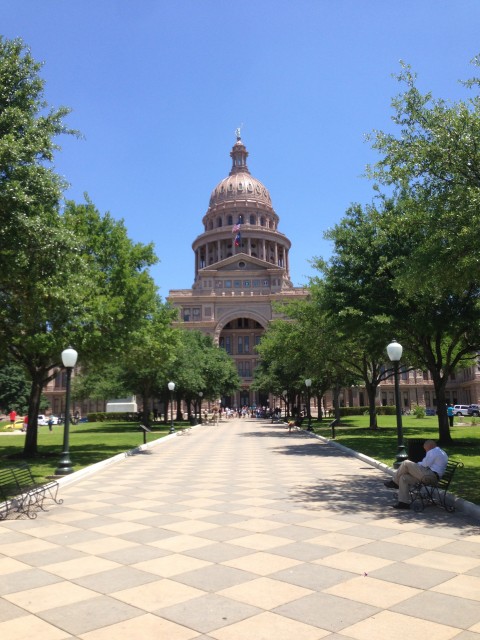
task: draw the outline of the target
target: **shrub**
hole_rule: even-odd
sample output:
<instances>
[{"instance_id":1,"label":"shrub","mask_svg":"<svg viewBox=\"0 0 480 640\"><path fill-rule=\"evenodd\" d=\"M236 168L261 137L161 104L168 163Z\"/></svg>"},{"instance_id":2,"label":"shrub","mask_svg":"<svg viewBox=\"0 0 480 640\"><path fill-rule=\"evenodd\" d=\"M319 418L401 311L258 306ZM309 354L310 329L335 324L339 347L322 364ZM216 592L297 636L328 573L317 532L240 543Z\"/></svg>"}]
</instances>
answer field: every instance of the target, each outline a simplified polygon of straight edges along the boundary
<instances>
[{"instance_id":1,"label":"shrub","mask_svg":"<svg viewBox=\"0 0 480 640\"><path fill-rule=\"evenodd\" d=\"M425 417L426 416L426 412L425 407L418 405L414 405L412 411L415 417L415 418L420 419Z\"/></svg>"}]
</instances>

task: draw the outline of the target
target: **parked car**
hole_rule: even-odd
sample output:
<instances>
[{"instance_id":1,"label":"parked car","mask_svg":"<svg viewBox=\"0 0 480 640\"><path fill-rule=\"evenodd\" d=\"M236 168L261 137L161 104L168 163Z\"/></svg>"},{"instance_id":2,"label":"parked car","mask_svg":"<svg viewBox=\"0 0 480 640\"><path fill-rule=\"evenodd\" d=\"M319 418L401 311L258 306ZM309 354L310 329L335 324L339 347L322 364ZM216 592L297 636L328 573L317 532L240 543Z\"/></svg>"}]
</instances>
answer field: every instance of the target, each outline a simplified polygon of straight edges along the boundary
<instances>
[{"instance_id":1,"label":"parked car","mask_svg":"<svg viewBox=\"0 0 480 640\"><path fill-rule=\"evenodd\" d=\"M51 415L53 416L42 415L38 415L37 422L38 426L47 426L50 418L52 418L54 426L60 424L60 420L57 416Z\"/></svg>"},{"instance_id":2,"label":"parked car","mask_svg":"<svg viewBox=\"0 0 480 640\"><path fill-rule=\"evenodd\" d=\"M467 416L469 415L469 411L470 405L454 405L454 415L459 416Z\"/></svg>"},{"instance_id":3,"label":"parked car","mask_svg":"<svg viewBox=\"0 0 480 640\"><path fill-rule=\"evenodd\" d=\"M468 415L477 417L480 416L480 405L476 404L472 404L469 406Z\"/></svg>"}]
</instances>

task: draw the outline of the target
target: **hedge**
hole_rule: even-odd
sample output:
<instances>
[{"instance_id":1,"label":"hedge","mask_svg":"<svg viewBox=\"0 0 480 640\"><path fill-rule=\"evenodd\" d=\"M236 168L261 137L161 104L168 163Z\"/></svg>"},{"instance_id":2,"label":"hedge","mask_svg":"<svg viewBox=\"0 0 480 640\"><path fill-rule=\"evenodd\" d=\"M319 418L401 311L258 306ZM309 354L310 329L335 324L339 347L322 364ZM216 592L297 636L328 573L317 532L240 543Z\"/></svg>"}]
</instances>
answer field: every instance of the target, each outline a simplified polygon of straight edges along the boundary
<instances>
[{"instance_id":1,"label":"hedge","mask_svg":"<svg viewBox=\"0 0 480 640\"><path fill-rule=\"evenodd\" d=\"M139 414L130 412L97 412L95 413L88 413L87 416L89 422L120 422L124 421L131 422L135 422L139 420Z\"/></svg>"}]
</instances>

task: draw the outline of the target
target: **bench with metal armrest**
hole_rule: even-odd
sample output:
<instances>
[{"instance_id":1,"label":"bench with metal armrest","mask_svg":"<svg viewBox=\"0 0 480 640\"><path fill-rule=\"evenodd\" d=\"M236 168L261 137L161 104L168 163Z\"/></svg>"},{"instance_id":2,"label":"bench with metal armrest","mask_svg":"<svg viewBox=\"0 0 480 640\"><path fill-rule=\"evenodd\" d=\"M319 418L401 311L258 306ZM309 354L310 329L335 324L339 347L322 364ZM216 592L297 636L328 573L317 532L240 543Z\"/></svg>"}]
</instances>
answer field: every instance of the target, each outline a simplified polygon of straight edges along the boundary
<instances>
[{"instance_id":1,"label":"bench with metal armrest","mask_svg":"<svg viewBox=\"0 0 480 640\"><path fill-rule=\"evenodd\" d=\"M63 500L57 498L59 486L57 481L53 480L46 483L38 483L34 478L28 464L25 463L17 466L0 469L0 500L4 500L0 507L0 519L5 519L10 512L15 512L19 515L26 515L30 518L36 518L38 509L44 510L44 502L47 497L54 501L57 505L63 503Z\"/></svg>"},{"instance_id":2,"label":"bench with metal armrest","mask_svg":"<svg viewBox=\"0 0 480 640\"><path fill-rule=\"evenodd\" d=\"M447 501L447 493L456 471L459 468L463 468L464 464L460 461L449 460L445 471L442 477L434 484L427 484L423 482L418 482L410 488L410 494L412 502L416 511L424 510L425 506L434 505L440 506L449 512L455 511L455 506Z\"/></svg>"}]
</instances>

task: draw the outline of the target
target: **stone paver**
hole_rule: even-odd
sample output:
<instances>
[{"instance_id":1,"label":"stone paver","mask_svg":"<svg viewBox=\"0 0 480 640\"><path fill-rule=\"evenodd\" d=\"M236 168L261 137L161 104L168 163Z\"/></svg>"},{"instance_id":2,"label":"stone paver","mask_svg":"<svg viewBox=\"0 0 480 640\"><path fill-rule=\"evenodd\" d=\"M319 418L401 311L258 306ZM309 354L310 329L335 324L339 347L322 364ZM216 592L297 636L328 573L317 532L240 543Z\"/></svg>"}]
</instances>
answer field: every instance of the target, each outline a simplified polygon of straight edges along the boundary
<instances>
[{"instance_id":1,"label":"stone paver","mask_svg":"<svg viewBox=\"0 0 480 640\"><path fill-rule=\"evenodd\" d=\"M289 432L281 426L257 420L233 420L217 426L199 426L186 437L167 437L144 452L68 479L61 486L62 506L52 505L35 520L11 519L0 522L0 639L13 640L22 638L99 640L115 639L224 640L385 640L426 640L480 640L480 526L468 516L430 508L420 513L391 510L392 493L383 487L383 472L304 432Z\"/></svg>"}]
</instances>

